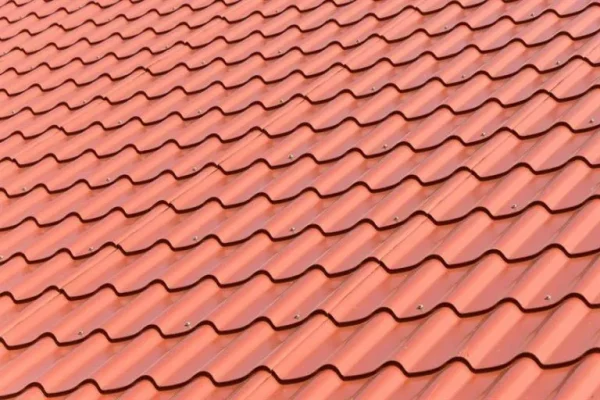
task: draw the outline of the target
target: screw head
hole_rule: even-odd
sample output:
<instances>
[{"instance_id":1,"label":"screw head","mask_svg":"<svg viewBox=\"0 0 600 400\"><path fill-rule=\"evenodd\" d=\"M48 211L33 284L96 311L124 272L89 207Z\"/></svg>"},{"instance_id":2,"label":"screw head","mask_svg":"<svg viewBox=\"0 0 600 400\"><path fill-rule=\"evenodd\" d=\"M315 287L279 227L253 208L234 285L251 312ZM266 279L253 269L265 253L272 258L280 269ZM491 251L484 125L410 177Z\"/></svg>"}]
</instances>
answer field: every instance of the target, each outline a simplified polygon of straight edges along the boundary
<instances>
[{"instance_id":1,"label":"screw head","mask_svg":"<svg viewBox=\"0 0 600 400\"><path fill-rule=\"evenodd\" d=\"M293 154L289 154L288 157L288 159L292 160L293 158L294 160L294 155Z\"/></svg>"},{"instance_id":2,"label":"screw head","mask_svg":"<svg viewBox=\"0 0 600 400\"><path fill-rule=\"evenodd\" d=\"M444 25L444 30L448 30L448 26L446 25Z\"/></svg>"},{"instance_id":3,"label":"screw head","mask_svg":"<svg viewBox=\"0 0 600 400\"><path fill-rule=\"evenodd\" d=\"M82 99L82 104L86 104L87 102L87 101L85 98L83 101Z\"/></svg>"},{"instance_id":4,"label":"screw head","mask_svg":"<svg viewBox=\"0 0 600 400\"><path fill-rule=\"evenodd\" d=\"M516 209L517 208L517 204L512 204L511 207L511 209Z\"/></svg>"},{"instance_id":5,"label":"screw head","mask_svg":"<svg viewBox=\"0 0 600 400\"><path fill-rule=\"evenodd\" d=\"M382 147L383 149L387 149L388 147L388 145L387 144L383 144Z\"/></svg>"},{"instance_id":6,"label":"screw head","mask_svg":"<svg viewBox=\"0 0 600 400\"><path fill-rule=\"evenodd\" d=\"M99 60L100 58L100 57L98 54L96 57L96 60Z\"/></svg>"},{"instance_id":7,"label":"screw head","mask_svg":"<svg viewBox=\"0 0 600 400\"><path fill-rule=\"evenodd\" d=\"M3 260L4 258L1 254L0 256L0 260Z\"/></svg>"},{"instance_id":8,"label":"screw head","mask_svg":"<svg viewBox=\"0 0 600 400\"><path fill-rule=\"evenodd\" d=\"M282 50L278 50L277 54L278 52L278 54L282 54Z\"/></svg>"},{"instance_id":9,"label":"screw head","mask_svg":"<svg viewBox=\"0 0 600 400\"><path fill-rule=\"evenodd\" d=\"M192 240L195 242L199 241L198 240L198 236L193 236Z\"/></svg>"},{"instance_id":10,"label":"screw head","mask_svg":"<svg viewBox=\"0 0 600 400\"><path fill-rule=\"evenodd\" d=\"M77 332L78 336L83 336L84 332L81 330Z\"/></svg>"},{"instance_id":11,"label":"screw head","mask_svg":"<svg viewBox=\"0 0 600 400\"><path fill-rule=\"evenodd\" d=\"M558 60L554 63L557 65L560 65L561 62Z\"/></svg>"},{"instance_id":12,"label":"screw head","mask_svg":"<svg viewBox=\"0 0 600 400\"><path fill-rule=\"evenodd\" d=\"M486 135L486 132L482 132L481 135L483 137L487 136Z\"/></svg>"},{"instance_id":13,"label":"screw head","mask_svg":"<svg viewBox=\"0 0 600 400\"><path fill-rule=\"evenodd\" d=\"M198 116L199 115L202 113L202 109L198 109L197 112Z\"/></svg>"},{"instance_id":14,"label":"screw head","mask_svg":"<svg viewBox=\"0 0 600 400\"><path fill-rule=\"evenodd\" d=\"M594 118L590 118L590 121L588 122L593 123L595 122L595 119Z\"/></svg>"},{"instance_id":15,"label":"screw head","mask_svg":"<svg viewBox=\"0 0 600 400\"><path fill-rule=\"evenodd\" d=\"M192 171L195 172L198 170L196 166L194 166L193 168L192 166Z\"/></svg>"},{"instance_id":16,"label":"screw head","mask_svg":"<svg viewBox=\"0 0 600 400\"><path fill-rule=\"evenodd\" d=\"M399 217L398 216L394 216L393 219L394 221L398 222L399 221Z\"/></svg>"},{"instance_id":17,"label":"screw head","mask_svg":"<svg viewBox=\"0 0 600 400\"><path fill-rule=\"evenodd\" d=\"M295 232L296 228L295 227L291 227L290 230L291 232Z\"/></svg>"},{"instance_id":18,"label":"screw head","mask_svg":"<svg viewBox=\"0 0 600 400\"><path fill-rule=\"evenodd\" d=\"M544 298L544 300L548 301L552 299L551 295L547 294Z\"/></svg>"},{"instance_id":19,"label":"screw head","mask_svg":"<svg viewBox=\"0 0 600 400\"><path fill-rule=\"evenodd\" d=\"M418 309L416 310L423 310L424 308L423 304L418 304L416 308Z\"/></svg>"},{"instance_id":20,"label":"screw head","mask_svg":"<svg viewBox=\"0 0 600 400\"><path fill-rule=\"evenodd\" d=\"M531 12L530 15L530 17L534 17L535 15L535 13Z\"/></svg>"},{"instance_id":21,"label":"screw head","mask_svg":"<svg viewBox=\"0 0 600 400\"><path fill-rule=\"evenodd\" d=\"M123 123L123 120L119 120L118 123L120 125L124 124Z\"/></svg>"},{"instance_id":22,"label":"screw head","mask_svg":"<svg viewBox=\"0 0 600 400\"><path fill-rule=\"evenodd\" d=\"M27 190L27 187L25 186L21 188L21 191L24 192Z\"/></svg>"},{"instance_id":23,"label":"screw head","mask_svg":"<svg viewBox=\"0 0 600 400\"><path fill-rule=\"evenodd\" d=\"M12 115L16 114L16 110L12 110L11 113Z\"/></svg>"},{"instance_id":24,"label":"screw head","mask_svg":"<svg viewBox=\"0 0 600 400\"><path fill-rule=\"evenodd\" d=\"M281 104L285 101L283 99L279 99L279 104Z\"/></svg>"},{"instance_id":25,"label":"screw head","mask_svg":"<svg viewBox=\"0 0 600 400\"><path fill-rule=\"evenodd\" d=\"M357 38L355 42L358 44L360 43L360 40L358 39Z\"/></svg>"},{"instance_id":26,"label":"screw head","mask_svg":"<svg viewBox=\"0 0 600 400\"><path fill-rule=\"evenodd\" d=\"M187 321L186 321L184 325L186 326L184 327L190 327L191 326L191 322Z\"/></svg>"},{"instance_id":27,"label":"screw head","mask_svg":"<svg viewBox=\"0 0 600 400\"><path fill-rule=\"evenodd\" d=\"M107 183L111 182L111 178L109 177L108 177L105 179Z\"/></svg>"},{"instance_id":28,"label":"screw head","mask_svg":"<svg viewBox=\"0 0 600 400\"><path fill-rule=\"evenodd\" d=\"M371 91L373 92L377 89L374 87L375 86L371 87Z\"/></svg>"},{"instance_id":29,"label":"screw head","mask_svg":"<svg viewBox=\"0 0 600 400\"><path fill-rule=\"evenodd\" d=\"M87 249L90 251L94 251L94 247L92 246L91 246Z\"/></svg>"},{"instance_id":30,"label":"screw head","mask_svg":"<svg viewBox=\"0 0 600 400\"><path fill-rule=\"evenodd\" d=\"M205 65L205 61L203 59L200 63L201 66L204 66Z\"/></svg>"},{"instance_id":31,"label":"screw head","mask_svg":"<svg viewBox=\"0 0 600 400\"><path fill-rule=\"evenodd\" d=\"M464 79L466 78L466 75L465 74L461 74L461 78Z\"/></svg>"},{"instance_id":32,"label":"screw head","mask_svg":"<svg viewBox=\"0 0 600 400\"><path fill-rule=\"evenodd\" d=\"M295 314L294 317L294 319L299 320L300 319L300 315L299 314Z\"/></svg>"}]
</instances>

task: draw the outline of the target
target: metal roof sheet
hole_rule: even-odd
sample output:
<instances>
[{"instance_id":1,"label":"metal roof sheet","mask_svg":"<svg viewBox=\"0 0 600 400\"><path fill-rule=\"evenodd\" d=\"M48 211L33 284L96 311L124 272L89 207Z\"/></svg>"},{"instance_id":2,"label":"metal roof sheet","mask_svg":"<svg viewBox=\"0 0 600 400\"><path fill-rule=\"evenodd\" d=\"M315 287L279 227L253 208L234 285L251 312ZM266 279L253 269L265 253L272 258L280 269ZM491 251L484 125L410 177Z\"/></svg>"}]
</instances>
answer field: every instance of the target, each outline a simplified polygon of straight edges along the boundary
<instances>
[{"instance_id":1,"label":"metal roof sheet","mask_svg":"<svg viewBox=\"0 0 600 400\"><path fill-rule=\"evenodd\" d=\"M0 398L179 398L407 398L590 398L598 394L600 267L600 2L591 0L353 0L7 0L0 7L0 303Z\"/></svg>"}]
</instances>

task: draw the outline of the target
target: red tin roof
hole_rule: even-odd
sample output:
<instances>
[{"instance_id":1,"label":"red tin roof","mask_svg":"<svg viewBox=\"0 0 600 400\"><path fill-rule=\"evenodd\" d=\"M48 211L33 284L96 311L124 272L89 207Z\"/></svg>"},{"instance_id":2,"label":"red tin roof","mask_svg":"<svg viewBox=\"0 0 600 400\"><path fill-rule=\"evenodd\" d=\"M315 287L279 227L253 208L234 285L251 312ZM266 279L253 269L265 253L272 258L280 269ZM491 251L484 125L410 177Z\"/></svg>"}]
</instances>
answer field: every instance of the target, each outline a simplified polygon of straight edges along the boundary
<instances>
[{"instance_id":1,"label":"red tin roof","mask_svg":"<svg viewBox=\"0 0 600 400\"><path fill-rule=\"evenodd\" d=\"M0 396L27 398L269 398L454 399L477 398L585 398L600 394L600 339L600 67L600 3L589 0L414 0L95 0L6 0L0 10Z\"/></svg>"}]
</instances>

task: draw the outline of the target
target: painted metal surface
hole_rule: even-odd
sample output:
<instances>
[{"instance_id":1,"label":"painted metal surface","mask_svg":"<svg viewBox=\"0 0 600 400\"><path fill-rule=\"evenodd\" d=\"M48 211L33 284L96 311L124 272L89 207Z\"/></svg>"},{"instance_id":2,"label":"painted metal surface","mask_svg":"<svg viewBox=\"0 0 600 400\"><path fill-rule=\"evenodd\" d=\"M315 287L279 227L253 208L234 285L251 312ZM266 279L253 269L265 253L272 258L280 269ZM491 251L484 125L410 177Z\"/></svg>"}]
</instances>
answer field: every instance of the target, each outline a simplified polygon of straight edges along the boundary
<instances>
[{"instance_id":1,"label":"painted metal surface","mask_svg":"<svg viewBox=\"0 0 600 400\"><path fill-rule=\"evenodd\" d=\"M466 1L333 0L9 1L0 6L0 365L0 397L41 398L442 398L586 398L600 394L598 379L600 311L600 2L588 0Z\"/></svg>"}]
</instances>

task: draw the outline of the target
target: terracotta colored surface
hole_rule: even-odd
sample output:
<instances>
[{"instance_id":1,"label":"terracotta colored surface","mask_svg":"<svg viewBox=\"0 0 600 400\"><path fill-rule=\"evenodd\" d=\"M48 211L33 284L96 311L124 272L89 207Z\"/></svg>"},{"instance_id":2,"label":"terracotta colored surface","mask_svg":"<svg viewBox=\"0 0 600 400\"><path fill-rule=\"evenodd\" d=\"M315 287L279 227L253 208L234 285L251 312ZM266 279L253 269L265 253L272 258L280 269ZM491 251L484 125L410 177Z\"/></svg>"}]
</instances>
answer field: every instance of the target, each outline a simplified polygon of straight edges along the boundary
<instances>
[{"instance_id":1,"label":"terracotta colored surface","mask_svg":"<svg viewBox=\"0 0 600 400\"><path fill-rule=\"evenodd\" d=\"M0 398L173 399L265 398L456 399L474 398L583 399L599 395L600 337L600 2L589 0L378 0L97 0L9 0L0 5L0 282Z\"/></svg>"}]
</instances>

